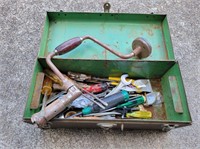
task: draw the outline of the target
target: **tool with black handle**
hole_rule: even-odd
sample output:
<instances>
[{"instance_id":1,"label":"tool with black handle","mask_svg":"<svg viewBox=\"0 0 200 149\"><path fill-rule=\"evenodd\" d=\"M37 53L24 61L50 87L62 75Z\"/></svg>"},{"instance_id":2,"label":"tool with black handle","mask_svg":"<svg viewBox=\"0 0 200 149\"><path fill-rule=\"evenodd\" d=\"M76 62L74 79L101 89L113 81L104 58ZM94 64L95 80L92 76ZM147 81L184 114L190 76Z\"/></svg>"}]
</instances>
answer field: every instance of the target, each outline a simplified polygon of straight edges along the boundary
<instances>
[{"instance_id":1,"label":"tool with black handle","mask_svg":"<svg viewBox=\"0 0 200 149\"><path fill-rule=\"evenodd\" d=\"M130 100L125 103L120 104L115 107L114 107L104 110L105 112L110 111L117 109L124 108L124 107L129 108L133 108L131 107L137 106L141 104L143 104L147 101L146 100L145 96L140 96L136 97L129 99Z\"/></svg>"},{"instance_id":2,"label":"tool with black handle","mask_svg":"<svg viewBox=\"0 0 200 149\"><path fill-rule=\"evenodd\" d=\"M108 105L105 110L108 109L109 109L121 103L125 102L129 100L129 96L128 92L124 91L122 91L117 93L116 93L103 99L103 102L104 100L107 104L108 102ZM71 118L75 116L83 115L87 115L93 113L97 113L102 111L102 109L98 106L94 104L93 105L85 108L80 112L76 114L69 117L67 118Z\"/></svg>"}]
</instances>

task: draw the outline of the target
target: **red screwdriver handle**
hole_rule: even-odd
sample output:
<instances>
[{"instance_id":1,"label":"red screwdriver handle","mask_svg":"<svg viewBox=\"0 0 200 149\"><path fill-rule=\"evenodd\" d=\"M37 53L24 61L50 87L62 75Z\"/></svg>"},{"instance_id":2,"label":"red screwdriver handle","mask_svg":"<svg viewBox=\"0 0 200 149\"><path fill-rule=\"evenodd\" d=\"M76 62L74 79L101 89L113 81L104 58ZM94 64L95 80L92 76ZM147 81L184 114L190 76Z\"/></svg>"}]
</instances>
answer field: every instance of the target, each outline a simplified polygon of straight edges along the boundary
<instances>
[{"instance_id":1,"label":"red screwdriver handle","mask_svg":"<svg viewBox=\"0 0 200 149\"><path fill-rule=\"evenodd\" d=\"M92 85L88 87L84 87L83 89L89 92L94 93L99 93L104 91L108 89L108 85L105 83L102 83L98 84Z\"/></svg>"},{"instance_id":2,"label":"red screwdriver handle","mask_svg":"<svg viewBox=\"0 0 200 149\"><path fill-rule=\"evenodd\" d=\"M57 55L61 55L66 53L72 50L78 46L82 43L82 38L78 37L74 37L76 38L73 38L64 42L55 48L55 51Z\"/></svg>"}]
</instances>

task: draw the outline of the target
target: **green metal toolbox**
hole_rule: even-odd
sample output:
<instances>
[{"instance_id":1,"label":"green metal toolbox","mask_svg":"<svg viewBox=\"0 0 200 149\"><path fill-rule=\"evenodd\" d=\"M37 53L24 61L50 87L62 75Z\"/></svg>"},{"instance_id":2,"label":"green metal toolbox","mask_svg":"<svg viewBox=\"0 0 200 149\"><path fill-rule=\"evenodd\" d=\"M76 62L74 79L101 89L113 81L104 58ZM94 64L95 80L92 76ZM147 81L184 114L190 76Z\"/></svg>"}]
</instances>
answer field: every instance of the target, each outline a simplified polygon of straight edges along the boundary
<instances>
[{"instance_id":1,"label":"green metal toolbox","mask_svg":"<svg viewBox=\"0 0 200 149\"><path fill-rule=\"evenodd\" d=\"M128 74L130 78L136 79L143 78L151 79L152 86L154 91L160 91L164 101L160 106L153 106L148 109L153 113L153 117L150 119L118 119L112 120L68 119L54 118L48 122L48 128L59 128L63 127L68 128L96 128L100 127L106 129L110 128L127 129L156 129L166 131L176 128L191 125L191 118L184 89L184 87L178 62L175 60L170 35L168 23L166 15L146 14L97 13L53 12L47 12L47 14L44 29L42 36L40 49L36 61L28 98L23 118L24 122L31 123L30 117L41 109L30 110L30 106L33 96L35 85L36 77L39 72L48 67L46 63L45 58L49 52L51 52L59 45L65 41L74 37L79 37L87 35L91 35L116 50L124 54L127 54L131 52L131 45L133 40L138 37L142 37L148 40L152 47L152 52L150 56L142 59L132 58L126 60L119 58L91 41L87 40L74 50L66 54L58 56L52 59L53 62L60 71L64 73L68 71L78 72L88 74L99 77L117 76L118 77L124 73Z\"/></svg>"}]
</instances>

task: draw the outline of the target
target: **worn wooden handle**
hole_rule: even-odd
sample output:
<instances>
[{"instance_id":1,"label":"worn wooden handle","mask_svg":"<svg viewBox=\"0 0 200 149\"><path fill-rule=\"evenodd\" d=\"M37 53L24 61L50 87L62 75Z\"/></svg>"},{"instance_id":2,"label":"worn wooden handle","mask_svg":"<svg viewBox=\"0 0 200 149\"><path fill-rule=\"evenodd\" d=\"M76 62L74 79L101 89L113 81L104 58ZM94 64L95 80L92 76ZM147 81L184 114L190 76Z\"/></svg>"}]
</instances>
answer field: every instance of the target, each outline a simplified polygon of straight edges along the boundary
<instances>
[{"instance_id":1,"label":"worn wooden handle","mask_svg":"<svg viewBox=\"0 0 200 149\"><path fill-rule=\"evenodd\" d=\"M66 41L55 48L57 54L61 55L66 53L72 50L78 46L82 43L82 41L80 37L76 37L71 39L67 41Z\"/></svg>"}]
</instances>

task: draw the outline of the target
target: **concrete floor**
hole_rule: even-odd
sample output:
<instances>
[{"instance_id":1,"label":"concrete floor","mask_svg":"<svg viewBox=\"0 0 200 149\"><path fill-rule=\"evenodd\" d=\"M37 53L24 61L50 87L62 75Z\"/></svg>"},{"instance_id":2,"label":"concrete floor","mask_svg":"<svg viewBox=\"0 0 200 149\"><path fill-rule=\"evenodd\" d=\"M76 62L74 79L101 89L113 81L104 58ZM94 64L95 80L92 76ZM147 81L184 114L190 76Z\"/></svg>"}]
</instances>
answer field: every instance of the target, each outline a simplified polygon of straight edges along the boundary
<instances>
[{"instance_id":1,"label":"concrete floor","mask_svg":"<svg viewBox=\"0 0 200 149\"><path fill-rule=\"evenodd\" d=\"M47 0L0 0L0 80L0 148L80 148L156 148L193 148L200 149L200 98L199 94L200 88L200 37L200 13L199 8L200 4L200 0L162 0L148 0L121 0L117 1L113 0L108 1L112 4L111 12L128 13L156 13L167 14L169 22L174 49L176 59L179 61L189 105L193 121L193 125L188 127L178 129L165 133L150 131L128 131L122 132L118 131L86 130L70 130L66 129L52 130L41 130L30 125L22 122L22 117L27 97L36 56L38 52L41 34L43 28L46 11L77 11L84 12L88 11L93 12L102 12L103 1L87 0L80 0L76 2L72 0L54 0L50 2Z\"/></svg>"}]
</instances>

